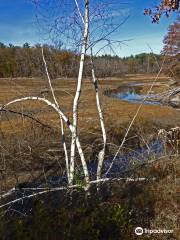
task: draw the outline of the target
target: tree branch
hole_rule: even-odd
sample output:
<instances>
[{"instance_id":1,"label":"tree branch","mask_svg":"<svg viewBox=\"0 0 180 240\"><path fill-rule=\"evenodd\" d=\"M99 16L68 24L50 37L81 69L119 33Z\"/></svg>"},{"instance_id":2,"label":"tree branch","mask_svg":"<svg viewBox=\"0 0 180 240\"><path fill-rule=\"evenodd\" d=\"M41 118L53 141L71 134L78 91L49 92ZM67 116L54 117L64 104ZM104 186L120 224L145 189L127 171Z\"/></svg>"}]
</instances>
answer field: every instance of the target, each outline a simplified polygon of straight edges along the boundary
<instances>
[{"instance_id":1,"label":"tree branch","mask_svg":"<svg viewBox=\"0 0 180 240\"><path fill-rule=\"evenodd\" d=\"M21 112L11 110L7 109L0 109L1 112L6 112L16 114L21 116L26 117L36 122L46 128L48 128L52 130L53 130L51 126L48 125L43 123L39 120L36 118L35 118L32 116L28 114Z\"/></svg>"}]
</instances>

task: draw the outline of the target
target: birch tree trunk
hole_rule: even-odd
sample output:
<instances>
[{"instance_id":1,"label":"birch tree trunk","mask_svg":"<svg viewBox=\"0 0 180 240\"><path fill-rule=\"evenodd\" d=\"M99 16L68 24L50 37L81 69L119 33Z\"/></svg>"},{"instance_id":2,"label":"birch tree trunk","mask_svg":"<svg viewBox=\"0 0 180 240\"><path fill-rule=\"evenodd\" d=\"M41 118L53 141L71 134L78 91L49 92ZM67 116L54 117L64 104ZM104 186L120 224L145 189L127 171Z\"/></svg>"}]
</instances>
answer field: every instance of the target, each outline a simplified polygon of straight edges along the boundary
<instances>
[{"instance_id":1,"label":"birch tree trunk","mask_svg":"<svg viewBox=\"0 0 180 240\"><path fill-rule=\"evenodd\" d=\"M75 147L77 134L78 120L78 111L79 101L81 93L82 85L83 72L84 68L85 55L87 50L87 46L89 31L89 0L85 0L85 6L84 25L84 29L83 40L81 50L81 54L80 61L78 78L77 87L73 103L73 130L71 144L71 149L70 168L70 184L73 184L74 175L75 159ZM85 177L86 182L89 182L89 177L88 170L86 171L84 171ZM84 162L84 169L87 169L87 165L85 161ZM85 160L83 152L82 151L83 159Z\"/></svg>"},{"instance_id":2,"label":"birch tree trunk","mask_svg":"<svg viewBox=\"0 0 180 240\"><path fill-rule=\"evenodd\" d=\"M60 121L61 127L61 132L62 140L64 151L65 157L66 167L68 182L69 184L69 162L67 149L66 140L65 142L64 126L63 120L61 115L59 114ZM60 108L60 107L54 92L54 90L52 86L51 79L49 73L47 64L46 60L44 56L44 51L42 46L42 56L45 68L46 73L48 80L49 85L53 98L54 102L58 108L59 110Z\"/></svg>"},{"instance_id":3,"label":"birch tree trunk","mask_svg":"<svg viewBox=\"0 0 180 240\"><path fill-rule=\"evenodd\" d=\"M101 151L99 152L98 157L97 175L97 179L98 181L101 177L101 175L102 167L105 155L106 145L107 139L105 127L103 114L100 102L99 91L97 79L95 73L95 71L93 59L92 48L91 49L91 60L92 76L92 80L94 85L96 98L96 102L99 118L102 133L103 141L103 147Z\"/></svg>"}]
</instances>

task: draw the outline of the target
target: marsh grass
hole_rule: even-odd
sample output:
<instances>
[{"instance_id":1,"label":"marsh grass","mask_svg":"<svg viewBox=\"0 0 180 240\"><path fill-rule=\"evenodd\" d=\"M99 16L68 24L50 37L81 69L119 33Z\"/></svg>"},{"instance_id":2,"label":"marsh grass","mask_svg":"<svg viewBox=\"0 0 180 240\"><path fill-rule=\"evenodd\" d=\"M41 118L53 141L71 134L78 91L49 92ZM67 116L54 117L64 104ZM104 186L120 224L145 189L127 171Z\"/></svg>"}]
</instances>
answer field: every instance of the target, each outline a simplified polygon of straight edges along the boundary
<instances>
[{"instance_id":1,"label":"marsh grass","mask_svg":"<svg viewBox=\"0 0 180 240\"><path fill-rule=\"evenodd\" d=\"M149 164L140 165L130 171L126 172L124 176L135 177L146 177L157 180L140 183L110 183L102 186L101 194L97 194L94 188L89 199L79 188L78 191L57 193L57 196L49 194L42 198L32 199L32 211L25 215L14 211L12 207L8 212L1 212L0 225L0 236L2 240L21 239L100 239L121 239L125 240L136 239L133 228L140 226L154 229L158 228L166 228L175 230L172 236L161 235L145 236L141 239L177 239L178 233L178 224L177 220L178 210L178 196L179 162L180 158L172 153L170 155L166 154L159 159L154 158L148 159ZM0 177L1 193L16 185L27 182L46 181L49 176L60 175L64 174L65 165L63 149L61 143L58 118L52 111L39 104L27 103L20 106L14 106L14 110L28 111L44 123L49 125L53 129L45 128L29 120L19 116L5 115L1 114L0 131L1 147L1 162ZM123 79L110 79L100 80L101 90L101 95L103 99L103 108L108 138L107 151L107 158L114 155L123 138L130 121L137 109L138 105L103 96L104 89L117 87L124 81L152 80L152 76L130 75ZM146 146L151 141L157 138L157 130L161 128L168 129L179 124L179 113L174 109L162 106L148 106L143 107L130 132L121 153L125 154L130 151ZM101 148L102 141L95 105L95 100L92 83L88 80L84 82L84 93L81 98L80 109L80 129L79 133L84 151L88 162L96 162L97 154ZM1 104L20 95L40 94L40 88L46 87L45 81L41 79L13 79L10 85L9 79L2 79L0 83L0 98ZM58 79L53 82L58 99L65 112L69 114L71 110L72 98L71 94L74 94L75 81L71 79ZM66 127L67 143L70 147L70 137ZM76 162L77 172L79 171L79 160L77 156ZM77 173L77 182L82 180ZM58 152L48 151L51 149L58 149Z\"/></svg>"}]
</instances>

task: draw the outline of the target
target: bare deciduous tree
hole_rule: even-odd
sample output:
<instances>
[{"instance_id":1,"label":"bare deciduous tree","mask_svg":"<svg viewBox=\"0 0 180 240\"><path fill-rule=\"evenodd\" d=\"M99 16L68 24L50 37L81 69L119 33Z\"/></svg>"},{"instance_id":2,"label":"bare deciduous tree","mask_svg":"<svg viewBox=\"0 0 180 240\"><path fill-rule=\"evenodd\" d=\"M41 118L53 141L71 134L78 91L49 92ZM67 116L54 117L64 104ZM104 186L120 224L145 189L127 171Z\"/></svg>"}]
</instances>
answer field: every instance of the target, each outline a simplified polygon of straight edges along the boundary
<instances>
[{"instance_id":1,"label":"bare deciduous tree","mask_svg":"<svg viewBox=\"0 0 180 240\"><path fill-rule=\"evenodd\" d=\"M76 158L76 148L77 148L81 161L85 183L85 189L88 189L90 180L86 159L79 138L79 126L78 122L79 116L79 104L81 95L85 62L90 60L90 64L92 79L92 83L94 86L96 103L101 131L102 132L103 146L98 155L97 164L97 184L100 180L106 149L106 145L107 139L104 121L103 113L101 105L97 78L95 70L93 55L93 49L95 48L97 53L106 48L109 48L112 52L114 45L122 43L118 40L110 40L110 35L117 31L124 22L124 19L120 24L115 21L113 23L113 14L109 8L112 4L111 2L95 3L93 7L93 1L87 0L83 0L80 5L79 0L74 0L71 4L72 12L68 13L66 8L66 15L61 9L61 13L56 15L54 22L55 23L48 26L51 28L50 34L52 33L53 37L57 40L57 32L59 40L59 34L68 46L74 44L74 48L78 48L80 57L79 64L79 69L76 88L72 109L72 121L68 120L71 119L63 113L61 104L58 101L51 80L47 62L42 47L42 57L50 91L54 101L50 101L47 97L29 96L21 98L18 98L7 103L0 107L0 111L4 111L11 105L27 101L43 102L54 110L58 114L60 122L61 134L62 136L67 175L68 183L71 187L74 183L74 181ZM68 156L68 147L65 138L64 123L68 126L71 136L70 156ZM36 6L41 6L43 3L49 11L48 7L51 1L35 1ZM61 1L58 7L66 5L66 2ZM99 42L101 44L99 50L98 48ZM52 3L55 4L56 1Z\"/></svg>"}]
</instances>

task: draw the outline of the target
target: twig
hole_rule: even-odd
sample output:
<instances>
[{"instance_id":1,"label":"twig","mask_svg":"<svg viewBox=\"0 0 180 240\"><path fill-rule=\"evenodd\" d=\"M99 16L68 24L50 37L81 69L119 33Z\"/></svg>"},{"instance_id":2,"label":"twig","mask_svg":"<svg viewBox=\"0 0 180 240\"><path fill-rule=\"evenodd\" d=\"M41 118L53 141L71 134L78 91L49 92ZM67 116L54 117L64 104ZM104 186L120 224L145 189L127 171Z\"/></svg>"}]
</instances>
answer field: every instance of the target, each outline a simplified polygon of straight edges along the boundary
<instances>
[{"instance_id":1,"label":"twig","mask_svg":"<svg viewBox=\"0 0 180 240\"><path fill-rule=\"evenodd\" d=\"M112 161L112 162L109 167L104 176L106 176L108 174L112 167L116 158L125 142L131 128L134 123L134 122L136 119L144 103L152 90L153 87L158 78L162 71L165 59L164 60L160 69L158 73L151 86L143 100L137 110L131 122L130 123L128 128L122 141L120 146L119 146L118 150L115 155Z\"/></svg>"},{"instance_id":2,"label":"twig","mask_svg":"<svg viewBox=\"0 0 180 240\"><path fill-rule=\"evenodd\" d=\"M0 111L5 112L11 113L23 116L24 117L26 117L36 122L46 128L48 128L52 130L53 130L51 126L48 125L43 123L39 120L36 118L35 118L32 116L28 114L21 112L11 110L7 109L0 109Z\"/></svg>"},{"instance_id":3,"label":"twig","mask_svg":"<svg viewBox=\"0 0 180 240\"><path fill-rule=\"evenodd\" d=\"M85 22L79 7L79 5L77 1L78 0L75 0L75 3L77 7L78 12L80 16L83 23L84 25L85 23Z\"/></svg>"}]
</instances>

